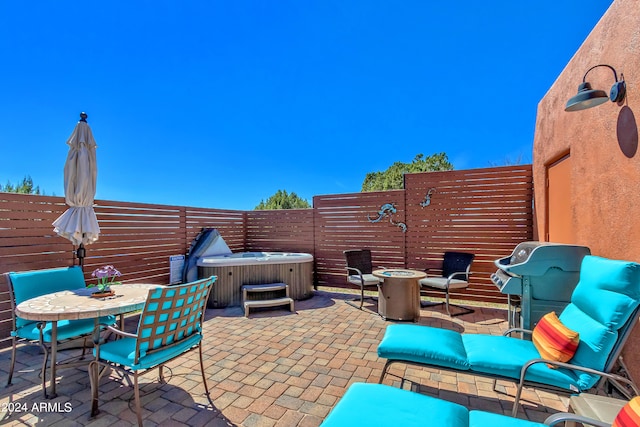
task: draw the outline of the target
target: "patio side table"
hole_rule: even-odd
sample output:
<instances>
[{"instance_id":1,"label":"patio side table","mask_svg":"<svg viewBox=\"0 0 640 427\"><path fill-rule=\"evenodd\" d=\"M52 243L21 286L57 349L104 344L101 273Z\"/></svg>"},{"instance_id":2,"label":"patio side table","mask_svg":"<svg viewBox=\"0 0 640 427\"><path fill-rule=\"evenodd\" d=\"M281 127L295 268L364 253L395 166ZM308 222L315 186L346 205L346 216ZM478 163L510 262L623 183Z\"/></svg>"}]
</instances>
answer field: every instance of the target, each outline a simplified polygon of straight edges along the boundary
<instances>
[{"instance_id":1,"label":"patio side table","mask_svg":"<svg viewBox=\"0 0 640 427\"><path fill-rule=\"evenodd\" d=\"M569 405L570 412L583 416L608 423L612 423L615 418L622 408L628 401L605 396L583 393L579 394L571 396ZM576 427L575 422L567 422L565 427Z\"/></svg>"},{"instance_id":2,"label":"patio side table","mask_svg":"<svg viewBox=\"0 0 640 427\"><path fill-rule=\"evenodd\" d=\"M420 271L404 269L385 269L372 271L372 274L382 280L378 287L379 291L378 312L382 318L386 320L417 321L420 317L420 289L419 280L426 277L426 273Z\"/></svg>"}]
</instances>

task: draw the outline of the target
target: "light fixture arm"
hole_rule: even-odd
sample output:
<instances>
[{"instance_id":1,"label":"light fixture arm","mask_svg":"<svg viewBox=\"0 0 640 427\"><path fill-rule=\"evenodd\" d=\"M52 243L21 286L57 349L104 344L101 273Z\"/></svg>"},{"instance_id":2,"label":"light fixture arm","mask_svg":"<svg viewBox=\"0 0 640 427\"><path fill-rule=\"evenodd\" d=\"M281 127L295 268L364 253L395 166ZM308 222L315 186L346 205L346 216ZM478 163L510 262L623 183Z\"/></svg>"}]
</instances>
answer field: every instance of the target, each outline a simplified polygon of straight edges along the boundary
<instances>
[{"instance_id":1,"label":"light fixture arm","mask_svg":"<svg viewBox=\"0 0 640 427\"><path fill-rule=\"evenodd\" d=\"M612 70L613 74L614 74L615 82L618 82L618 79L616 70L611 66L607 64L599 64L592 67L585 72L583 79L583 83L586 82L586 78L589 72L594 69L600 67L606 67ZM621 72L621 79L624 80L624 76Z\"/></svg>"}]
</instances>

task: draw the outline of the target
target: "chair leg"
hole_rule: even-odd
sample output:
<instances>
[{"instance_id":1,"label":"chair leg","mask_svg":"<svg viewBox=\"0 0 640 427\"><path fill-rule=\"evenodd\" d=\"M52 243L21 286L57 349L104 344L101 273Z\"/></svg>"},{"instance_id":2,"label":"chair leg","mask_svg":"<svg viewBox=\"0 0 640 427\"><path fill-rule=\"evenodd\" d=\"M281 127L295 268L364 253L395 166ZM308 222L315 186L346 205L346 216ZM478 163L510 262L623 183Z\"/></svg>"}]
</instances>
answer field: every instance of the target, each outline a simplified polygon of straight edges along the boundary
<instances>
[{"instance_id":1,"label":"chair leg","mask_svg":"<svg viewBox=\"0 0 640 427\"><path fill-rule=\"evenodd\" d=\"M363 311L369 311L373 313L375 313L374 311L367 309L369 308L364 308L364 299L371 299L378 302L378 298L374 297L365 296L364 291L365 293L365 286L361 286L361 290L359 299L358 297L348 300L344 301L348 304L353 307ZM358 303L359 300L359 305Z\"/></svg>"},{"instance_id":2,"label":"chair leg","mask_svg":"<svg viewBox=\"0 0 640 427\"><path fill-rule=\"evenodd\" d=\"M91 411L90 416L93 417L98 414L98 399L99 371L99 362L95 361L89 362L89 369L88 367L90 382L92 399L91 406Z\"/></svg>"},{"instance_id":3,"label":"chair leg","mask_svg":"<svg viewBox=\"0 0 640 427\"><path fill-rule=\"evenodd\" d=\"M475 312L475 310L467 307L465 307L458 305L452 304L448 304L452 307L455 307L461 310L461 312L455 313L453 314L449 313L450 318L451 317L455 317L463 315L470 314Z\"/></svg>"},{"instance_id":4,"label":"chair leg","mask_svg":"<svg viewBox=\"0 0 640 427\"><path fill-rule=\"evenodd\" d=\"M442 302L435 302L421 301L420 304L421 307L424 308L432 307L438 305L444 305L447 314L451 317L455 317L475 312L475 310L470 308L450 303L448 300L448 295L447 293L446 301ZM450 307L454 307L459 309L462 311L457 313L451 313Z\"/></svg>"},{"instance_id":5,"label":"chair leg","mask_svg":"<svg viewBox=\"0 0 640 427\"><path fill-rule=\"evenodd\" d=\"M359 301L359 305L356 305L355 302L359 300L355 298L352 300L350 300L346 301L346 303L352 306L361 310L363 309L364 295L364 287L361 287L361 295Z\"/></svg>"},{"instance_id":6,"label":"chair leg","mask_svg":"<svg viewBox=\"0 0 640 427\"><path fill-rule=\"evenodd\" d=\"M47 346L40 342L40 346L42 349L44 353L43 364L41 369L42 385L43 393L45 398L49 397L48 396L46 388L47 366L48 361L49 353ZM53 382L57 379L51 377L51 381Z\"/></svg>"},{"instance_id":7,"label":"chair leg","mask_svg":"<svg viewBox=\"0 0 640 427\"><path fill-rule=\"evenodd\" d=\"M164 365L159 365L158 369L159 371L159 382L162 383L166 383L163 373L164 373L163 367L164 369Z\"/></svg>"},{"instance_id":8,"label":"chair leg","mask_svg":"<svg viewBox=\"0 0 640 427\"><path fill-rule=\"evenodd\" d=\"M133 375L134 377L134 390L136 409L137 418L139 427L143 427L141 412L141 406L139 388L138 377L138 373L136 370Z\"/></svg>"},{"instance_id":9,"label":"chair leg","mask_svg":"<svg viewBox=\"0 0 640 427\"><path fill-rule=\"evenodd\" d=\"M12 353L9 372L6 387L10 386L11 384L13 374L15 365L16 353L17 338L15 336L13 337L12 338Z\"/></svg>"},{"instance_id":10,"label":"chair leg","mask_svg":"<svg viewBox=\"0 0 640 427\"><path fill-rule=\"evenodd\" d=\"M82 354L81 355L79 359L80 360L84 360L85 354L86 356L87 343L87 339L91 337L85 336L83 340Z\"/></svg>"},{"instance_id":11,"label":"chair leg","mask_svg":"<svg viewBox=\"0 0 640 427\"><path fill-rule=\"evenodd\" d=\"M449 293L447 289L446 294L446 300L445 304L447 313L450 317L455 317L475 312L475 310L467 307L463 307L458 305L452 304L450 304L449 299ZM450 310L450 306L455 307L461 310L463 310L462 311L458 313L452 314Z\"/></svg>"},{"instance_id":12,"label":"chair leg","mask_svg":"<svg viewBox=\"0 0 640 427\"><path fill-rule=\"evenodd\" d=\"M203 360L202 347L201 342L198 346L200 362L201 372L204 386L206 395L209 401L213 406L213 402L211 401L210 394L207 382L204 366Z\"/></svg>"},{"instance_id":13,"label":"chair leg","mask_svg":"<svg viewBox=\"0 0 640 427\"><path fill-rule=\"evenodd\" d=\"M446 294L446 298L445 305L447 314L451 317L452 317L449 306L449 295L448 288L445 294Z\"/></svg>"},{"instance_id":14,"label":"chair leg","mask_svg":"<svg viewBox=\"0 0 640 427\"><path fill-rule=\"evenodd\" d=\"M518 408L520 399L524 385L523 381L521 380L518 385L514 400L514 402L512 410L512 417L516 418L517 416Z\"/></svg>"},{"instance_id":15,"label":"chair leg","mask_svg":"<svg viewBox=\"0 0 640 427\"><path fill-rule=\"evenodd\" d=\"M381 384L384 378L385 377L390 366L393 361L388 359L384 366L378 383Z\"/></svg>"}]
</instances>

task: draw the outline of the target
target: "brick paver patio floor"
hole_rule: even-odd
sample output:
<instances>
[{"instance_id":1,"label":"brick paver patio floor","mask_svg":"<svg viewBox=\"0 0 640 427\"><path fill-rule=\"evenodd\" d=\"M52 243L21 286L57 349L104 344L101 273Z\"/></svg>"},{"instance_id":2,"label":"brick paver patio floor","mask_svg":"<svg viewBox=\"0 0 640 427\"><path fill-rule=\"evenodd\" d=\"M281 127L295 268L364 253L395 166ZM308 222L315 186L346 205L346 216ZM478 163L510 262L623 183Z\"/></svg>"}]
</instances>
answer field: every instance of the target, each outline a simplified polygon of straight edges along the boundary
<instances>
[{"instance_id":1,"label":"brick paver patio floor","mask_svg":"<svg viewBox=\"0 0 640 427\"><path fill-rule=\"evenodd\" d=\"M246 318L239 307L207 310L204 347L205 367L214 407L210 405L204 394L196 352L172 362L166 372L168 383L158 384L156 371L143 375L141 382L144 426L318 426L352 382L378 382L384 360L378 358L376 351L388 322L370 311L361 311L346 303L353 295L317 291L312 299L296 302L296 313L281 310L257 311ZM132 387L114 371L100 382L100 415L90 420L90 387L86 367L59 370L57 397L47 401L42 396L38 374L42 356L36 346L21 346L18 351L18 360L12 386L4 389L10 358L10 350L1 350L0 424L51 426L124 426L136 424ZM384 382L398 387L402 376L407 375L403 388L457 402L471 408L510 414L515 388L512 382L498 382L499 393L494 392L491 379L396 364ZM500 334L507 328L506 311L492 308L477 308L475 313L451 319L439 307L423 308L419 323L467 332ZM549 414L567 410L568 397L526 388L520 417L542 422ZM128 320L128 326L135 330L135 317ZM61 352L61 359L77 350ZM375 302L364 306L376 310Z\"/></svg>"}]
</instances>

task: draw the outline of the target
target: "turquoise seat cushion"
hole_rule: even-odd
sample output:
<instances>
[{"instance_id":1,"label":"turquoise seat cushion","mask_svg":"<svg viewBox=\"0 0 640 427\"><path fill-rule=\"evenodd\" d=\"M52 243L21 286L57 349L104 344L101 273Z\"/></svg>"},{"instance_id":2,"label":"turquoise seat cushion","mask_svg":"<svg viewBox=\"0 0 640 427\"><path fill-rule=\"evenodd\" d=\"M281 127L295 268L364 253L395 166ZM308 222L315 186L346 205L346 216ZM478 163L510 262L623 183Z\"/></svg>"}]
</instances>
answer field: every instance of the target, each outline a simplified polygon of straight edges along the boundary
<instances>
[{"instance_id":1,"label":"turquoise seat cushion","mask_svg":"<svg viewBox=\"0 0 640 427\"><path fill-rule=\"evenodd\" d=\"M476 410L471 410L469 413L469 427L486 427L490 426L501 427L547 427L546 424L543 424L499 414L492 413Z\"/></svg>"},{"instance_id":2,"label":"turquoise seat cushion","mask_svg":"<svg viewBox=\"0 0 640 427\"><path fill-rule=\"evenodd\" d=\"M485 427L489 426L512 427L542 427L542 424L498 414L489 413L481 411L470 411L461 405L425 395L385 385L366 383L354 383L349 388L321 425L321 427L343 427L364 426L373 427L382 426L425 427Z\"/></svg>"},{"instance_id":3,"label":"turquoise seat cushion","mask_svg":"<svg viewBox=\"0 0 640 427\"><path fill-rule=\"evenodd\" d=\"M466 351L471 371L492 375L511 378L517 381L520 377L521 369L529 360L540 358L540 354L531 341L505 336L497 336L481 334L463 334L462 338ZM580 391L585 388L572 370L562 369L551 369L544 362L532 366L527 370L526 380L551 385L571 391Z\"/></svg>"},{"instance_id":4,"label":"turquoise seat cushion","mask_svg":"<svg viewBox=\"0 0 640 427\"><path fill-rule=\"evenodd\" d=\"M453 369L466 370L470 368L461 334L455 331L419 325L394 324L387 327L384 337L378 347L378 356L386 359L407 361L419 363L427 363Z\"/></svg>"},{"instance_id":5,"label":"turquoise seat cushion","mask_svg":"<svg viewBox=\"0 0 640 427\"><path fill-rule=\"evenodd\" d=\"M142 369L148 369L163 363L173 358L178 356L200 342L202 337L201 333L196 333L174 345L164 347L160 350L147 354L141 351L141 356L137 364L134 363L135 357L136 338L128 337L123 338L100 345L100 359L126 366L134 371ZM94 348L94 357L97 351Z\"/></svg>"},{"instance_id":6,"label":"turquoise seat cushion","mask_svg":"<svg viewBox=\"0 0 640 427\"><path fill-rule=\"evenodd\" d=\"M62 320L57 322L57 341L62 341L84 335L91 334L94 330L95 323L93 319L82 319L78 320ZM39 330L37 326L39 322L30 321L15 331L12 331L11 335L21 338L31 340L39 340ZM43 331L43 341L46 343L52 343L52 322L46 322ZM115 316L106 316L99 319L101 324L115 324Z\"/></svg>"},{"instance_id":7,"label":"turquoise seat cushion","mask_svg":"<svg viewBox=\"0 0 640 427\"><path fill-rule=\"evenodd\" d=\"M442 427L467 427L469 423L468 410L463 406L428 396L385 385L365 383L353 383L320 426L324 427L383 426L392 426L415 427L419 426Z\"/></svg>"}]
</instances>

